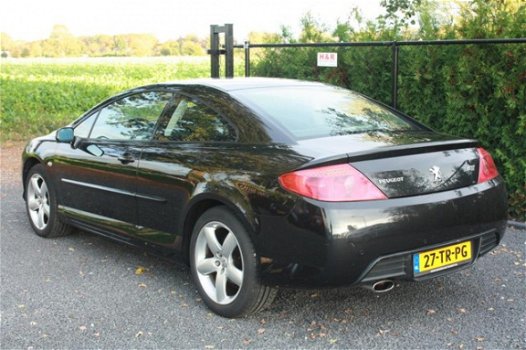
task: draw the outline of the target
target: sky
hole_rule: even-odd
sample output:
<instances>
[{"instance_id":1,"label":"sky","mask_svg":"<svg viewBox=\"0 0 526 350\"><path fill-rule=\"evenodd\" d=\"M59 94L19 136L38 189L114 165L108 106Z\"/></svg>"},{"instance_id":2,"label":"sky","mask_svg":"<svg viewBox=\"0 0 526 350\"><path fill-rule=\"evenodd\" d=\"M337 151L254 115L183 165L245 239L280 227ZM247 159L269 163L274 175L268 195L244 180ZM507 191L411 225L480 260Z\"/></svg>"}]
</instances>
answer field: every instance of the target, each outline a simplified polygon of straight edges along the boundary
<instances>
[{"instance_id":1,"label":"sky","mask_svg":"<svg viewBox=\"0 0 526 350\"><path fill-rule=\"evenodd\" d=\"M0 31L8 33L13 39L28 41L43 39L48 37L54 24L64 24L74 36L101 34L146 33L153 34L162 41L173 39L189 34L196 34L201 37L209 36L210 24L234 23L234 38L239 42L246 40L249 32L279 32L282 25L288 26L297 34L300 18L309 11L315 18L331 27L335 25L337 20L346 21L353 7L359 7L365 19L372 19L378 16L382 11L378 0L191 0L184 1L168 0L5 0L0 7Z\"/></svg>"}]
</instances>

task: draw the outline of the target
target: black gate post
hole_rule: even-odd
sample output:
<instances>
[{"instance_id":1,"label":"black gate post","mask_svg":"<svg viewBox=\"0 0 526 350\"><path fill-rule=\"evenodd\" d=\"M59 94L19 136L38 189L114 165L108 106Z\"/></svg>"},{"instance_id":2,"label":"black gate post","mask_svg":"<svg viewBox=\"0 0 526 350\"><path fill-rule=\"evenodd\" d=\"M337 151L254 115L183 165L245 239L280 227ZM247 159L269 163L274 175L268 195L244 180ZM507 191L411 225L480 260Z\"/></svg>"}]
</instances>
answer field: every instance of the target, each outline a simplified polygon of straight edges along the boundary
<instances>
[{"instance_id":1,"label":"black gate post","mask_svg":"<svg viewBox=\"0 0 526 350\"><path fill-rule=\"evenodd\" d=\"M397 108L398 82L398 74L399 66L398 62L399 54L399 46L396 41L392 41L392 84L391 99L391 103L392 107L396 109Z\"/></svg>"},{"instance_id":2,"label":"black gate post","mask_svg":"<svg viewBox=\"0 0 526 350\"><path fill-rule=\"evenodd\" d=\"M210 45L211 47L209 51L208 51L211 57L211 78L219 78L219 57L220 53L219 46L219 25L210 25Z\"/></svg>"},{"instance_id":3,"label":"black gate post","mask_svg":"<svg viewBox=\"0 0 526 350\"><path fill-rule=\"evenodd\" d=\"M234 44L233 37L233 24L225 24L225 50L226 48L225 57L225 78L234 78L234 66L233 62L234 58L233 52L234 48L233 49Z\"/></svg>"},{"instance_id":4,"label":"black gate post","mask_svg":"<svg viewBox=\"0 0 526 350\"><path fill-rule=\"evenodd\" d=\"M210 25L210 43L211 47L208 51L211 57L211 78L220 78L220 69L219 65L220 55L225 54L225 76L228 78L233 78L234 74L233 52L234 48L233 35L233 24L225 24L224 26L214 25ZM225 33L225 49L220 50L220 40L219 33Z\"/></svg>"},{"instance_id":5,"label":"black gate post","mask_svg":"<svg viewBox=\"0 0 526 350\"><path fill-rule=\"evenodd\" d=\"M249 41L245 41L244 43L245 57L245 77L250 77L250 43Z\"/></svg>"}]
</instances>

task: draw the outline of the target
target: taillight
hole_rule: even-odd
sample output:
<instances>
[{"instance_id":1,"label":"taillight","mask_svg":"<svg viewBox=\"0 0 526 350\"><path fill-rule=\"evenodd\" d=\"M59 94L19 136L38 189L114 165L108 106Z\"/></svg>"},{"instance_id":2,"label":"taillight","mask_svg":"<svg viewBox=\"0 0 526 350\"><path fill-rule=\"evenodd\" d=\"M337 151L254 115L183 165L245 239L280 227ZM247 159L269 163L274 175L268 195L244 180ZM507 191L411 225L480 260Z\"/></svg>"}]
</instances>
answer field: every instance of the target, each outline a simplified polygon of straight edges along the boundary
<instances>
[{"instance_id":1,"label":"taillight","mask_svg":"<svg viewBox=\"0 0 526 350\"><path fill-rule=\"evenodd\" d=\"M498 176L498 171L491 155L485 149L481 148L477 148L477 152L479 156L479 164L478 183L482 183L490 180Z\"/></svg>"},{"instance_id":2,"label":"taillight","mask_svg":"<svg viewBox=\"0 0 526 350\"><path fill-rule=\"evenodd\" d=\"M279 177L279 182L284 189L306 197L324 201L360 201L388 199L370 180L357 170L348 164L339 164L337 165L325 166L316 168L296 171L284 174Z\"/></svg>"}]
</instances>

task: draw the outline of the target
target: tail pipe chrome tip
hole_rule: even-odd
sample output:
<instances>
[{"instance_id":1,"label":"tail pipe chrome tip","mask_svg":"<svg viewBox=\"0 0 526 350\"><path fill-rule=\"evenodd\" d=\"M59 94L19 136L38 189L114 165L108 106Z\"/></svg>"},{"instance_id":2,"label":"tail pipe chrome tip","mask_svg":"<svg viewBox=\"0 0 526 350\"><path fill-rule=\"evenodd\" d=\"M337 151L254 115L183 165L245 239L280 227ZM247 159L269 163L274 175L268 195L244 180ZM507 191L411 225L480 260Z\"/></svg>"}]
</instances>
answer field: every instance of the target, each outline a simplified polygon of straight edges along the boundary
<instances>
[{"instance_id":1,"label":"tail pipe chrome tip","mask_svg":"<svg viewBox=\"0 0 526 350\"><path fill-rule=\"evenodd\" d=\"M375 282L371 285L366 285L365 288L369 289L376 293L383 293L391 291L394 287L395 283L391 280L381 280Z\"/></svg>"}]
</instances>

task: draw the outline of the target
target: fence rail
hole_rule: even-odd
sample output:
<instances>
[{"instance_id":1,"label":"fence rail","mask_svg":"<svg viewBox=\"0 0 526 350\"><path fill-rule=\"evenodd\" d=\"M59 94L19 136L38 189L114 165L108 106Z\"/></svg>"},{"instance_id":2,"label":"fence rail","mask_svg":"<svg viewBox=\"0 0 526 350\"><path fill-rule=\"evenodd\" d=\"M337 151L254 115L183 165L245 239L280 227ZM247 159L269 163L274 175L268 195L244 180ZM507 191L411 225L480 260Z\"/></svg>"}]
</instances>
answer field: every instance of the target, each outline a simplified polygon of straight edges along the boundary
<instances>
[{"instance_id":1,"label":"fence rail","mask_svg":"<svg viewBox=\"0 0 526 350\"><path fill-rule=\"evenodd\" d=\"M392 83L391 90L391 105L396 109L398 104L398 86L399 64L399 48L403 46L433 46L456 45L481 45L504 44L526 44L526 38L507 38L503 39L479 39L457 40L429 40L407 41L386 41L364 42L348 42L326 43L284 43L262 44L253 44L247 41L242 45L234 45L233 48L240 49L244 49L245 55L245 76L250 77L250 50L254 48L274 48L278 49L283 48L329 48L352 47L391 47L392 62L391 71L391 79Z\"/></svg>"}]
</instances>

